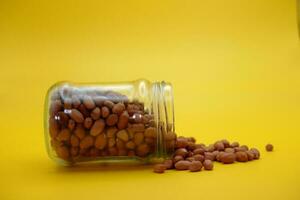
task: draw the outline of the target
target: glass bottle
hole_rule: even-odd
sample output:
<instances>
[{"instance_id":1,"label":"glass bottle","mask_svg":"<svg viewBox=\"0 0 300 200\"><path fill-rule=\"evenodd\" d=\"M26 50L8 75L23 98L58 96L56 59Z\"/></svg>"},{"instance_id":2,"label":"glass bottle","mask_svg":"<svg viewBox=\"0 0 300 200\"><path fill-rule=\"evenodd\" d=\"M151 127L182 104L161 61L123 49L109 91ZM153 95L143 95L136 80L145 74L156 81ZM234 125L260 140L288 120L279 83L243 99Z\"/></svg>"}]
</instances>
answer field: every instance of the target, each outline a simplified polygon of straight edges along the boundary
<instances>
[{"instance_id":1,"label":"glass bottle","mask_svg":"<svg viewBox=\"0 0 300 200\"><path fill-rule=\"evenodd\" d=\"M168 157L173 153L176 139L174 120L174 110L172 85L163 81L161 82L150 82L146 80L136 80L138 81L113 83L98 83L82 84L66 82L60 82L55 84L48 90L45 101L44 121L46 146L49 157L60 164L69 165L88 163L117 162L140 162L144 163L155 162L155 160Z\"/></svg>"}]
</instances>

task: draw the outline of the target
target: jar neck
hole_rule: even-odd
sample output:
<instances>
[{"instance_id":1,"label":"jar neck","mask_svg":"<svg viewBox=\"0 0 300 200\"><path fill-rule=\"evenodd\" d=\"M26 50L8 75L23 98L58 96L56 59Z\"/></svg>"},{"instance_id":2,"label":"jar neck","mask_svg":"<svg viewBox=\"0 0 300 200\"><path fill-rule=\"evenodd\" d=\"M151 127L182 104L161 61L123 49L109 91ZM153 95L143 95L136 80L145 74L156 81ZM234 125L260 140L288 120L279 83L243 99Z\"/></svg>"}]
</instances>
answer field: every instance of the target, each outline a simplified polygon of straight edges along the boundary
<instances>
[{"instance_id":1,"label":"jar neck","mask_svg":"<svg viewBox=\"0 0 300 200\"><path fill-rule=\"evenodd\" d=\"M151 90L150 94L152 102L152 110L158 133L157 142L157 156L162 157L168 154L167 149L166 151L165 137L166 133L171 132L175 132L174 113L174 108L173 89L172 85L169 83L163 81L161 82L155 82L151 84Z\"/></svg>"}]
</instances>

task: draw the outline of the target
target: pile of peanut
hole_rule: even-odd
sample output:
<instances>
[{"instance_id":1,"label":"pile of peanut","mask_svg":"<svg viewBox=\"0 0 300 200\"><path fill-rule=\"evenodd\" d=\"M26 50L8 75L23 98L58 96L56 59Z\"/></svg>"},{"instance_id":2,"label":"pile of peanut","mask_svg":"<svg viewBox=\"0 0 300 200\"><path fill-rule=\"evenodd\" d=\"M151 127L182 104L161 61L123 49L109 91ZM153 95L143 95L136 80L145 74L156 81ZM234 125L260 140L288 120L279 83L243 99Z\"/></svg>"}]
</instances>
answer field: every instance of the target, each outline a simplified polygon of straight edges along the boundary
<instances>
[{"instance_id":1,"label":"pile of peanut","mask_svg":"<svg viewBox=\"0 0 300 200\"><path fill-rule=\"evenodd\" d=\"M220 162L224 164L231 164L235 162L246 162L258 159L260 158L260 152L255 148L250 149L245 145L241 145L237 142L230 143L229 141L224 139L207 146L204 144L196 144L196 140L192 137L183 137L181 136L177 138L175 149L175 152L172 158L164 161L163 163L154 165L153 171L156 173L163 173L166 169L187 170L194 172L201 171L203 167L206 170L213 170L213 161ZM269 151L273 150L273 145L272 147L270 144L265 147Z\"/></svg>"},{"instance_id":2,"label":"pile of peanut","mask_svg":"<svg viewBox=\"0 0 300 200\"><path fill-rule=\"evenodd\" d=\"M67 161L75 161L82 158L93 159L97 157L114 156L136 156L142 158L146 157L154 152L156 147L157 129L152 115L145 109L143 104L137 101L129 101L127 97L121 94L110 91L92 91L80 90L70 87L58 90L51 95L49 115L49 132L51 140L51 145L58 157ZM174 150L176 135L172 132L166 132L165 137L167 148Z\"/></svg>"}]
</instances>

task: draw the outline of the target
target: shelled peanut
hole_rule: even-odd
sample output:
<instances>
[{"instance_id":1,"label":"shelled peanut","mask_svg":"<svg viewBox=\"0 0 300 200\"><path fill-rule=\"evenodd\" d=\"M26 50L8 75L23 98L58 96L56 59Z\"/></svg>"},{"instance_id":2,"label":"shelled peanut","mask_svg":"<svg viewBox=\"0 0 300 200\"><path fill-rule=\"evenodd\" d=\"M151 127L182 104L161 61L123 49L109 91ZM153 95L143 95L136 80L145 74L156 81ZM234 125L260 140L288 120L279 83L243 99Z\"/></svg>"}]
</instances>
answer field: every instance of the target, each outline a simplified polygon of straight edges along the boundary
<instances>
[{"instance_id":1,"label":"shelled peanut","mask_svg":"<svg viewBox=\"0 0 300 200\"><path fill-rule=\"evenodd\" d=\"M51 95L49 114L49 132L51 140L51 145L59 158L69 161L72 161L83 158L96 159L96 157L117 156L135 156L143 158L155 152L156 147L157 131L156 124L153 117L140 101L131 101L124 95L110 91L103 92L103 91L80 90L73 88L62 88ZM167 148L174 148L175 144L176 135L170 131L164 134L166 140Z\"/></svg>"},{"instance_id":2,"label":"shelled peanut","mask_svg":"<svg viewBox=\"0 0 300 200\"><path fill-rule=\"evenodd\" d=\"M196 143L196 140L192 137L183 137L181 136L176 139L175 152L172 158L154 166L154 172L159 173L163 173L166 169L187 170L194 172L201 171L203 167L206 170L212 170L214 161L220 162L224 164L231 164L235 162L246 162L258 159L260 158L260 152L255 148L250 149L245 145L240 146L238 142L231 143L227 140L223 140L217 141L213 144L208 145ZM266 149L270 151L270 146Z\"/></svg>"}]
</instances>

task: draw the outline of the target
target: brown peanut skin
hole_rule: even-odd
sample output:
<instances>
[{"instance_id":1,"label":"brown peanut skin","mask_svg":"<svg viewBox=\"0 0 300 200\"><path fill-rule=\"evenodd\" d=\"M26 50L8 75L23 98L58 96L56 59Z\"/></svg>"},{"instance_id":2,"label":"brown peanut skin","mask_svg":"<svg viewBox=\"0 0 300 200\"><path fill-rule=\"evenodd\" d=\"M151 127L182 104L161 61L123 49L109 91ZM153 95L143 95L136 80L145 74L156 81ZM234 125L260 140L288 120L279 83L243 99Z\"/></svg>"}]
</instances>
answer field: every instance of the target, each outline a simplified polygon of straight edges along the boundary
<instances>
[{"instance_id":1,"label":"brown peanut skin","mask_svg":"<svg viewBox=\"0 0 300 200\"><path fill-rule=\"evenodd\" d=\"M80 148L82 149L86 149L92 146L93 146L94 142L94 140L92 136L88 135L86 136L81 140L80 144Z\"/></svg>"},{"instance_id":2,"label":"brown peanut skin","mask_svg":"<svg viewBox=\"0 0 300 200\"><path fill-rule=\"evenodd\" d=\"M68 148L64 146L61 146L57 148L56 153L57 151L57 156L65 160L66 160L68 159L70 155L69 150Z\"/></svg>"},{"instance_id":3,"label":"brown peanut skin","mask_svg":"<svg viewBox=\"0 0 300 200\"><path fill-rule=\"evenodd\" d=\"M109 126L115 126L113 125L117 124L118 120L118 115L116 114L110 114L106 119L106 124Z\"/></svg>"},{"instance_id":4,"label":"brown peanut skin","mask_svg":"<svg viewBox=\"0 0 300 200\"><path fill-rule=\"evenodd\" d=\"M194 149L193 153L195 154L199 154L204 155L205 151L203 148L198 148Z\"/></svg>"},{"instance_id":5,"label":"brown peanut skin","mask_svg":"<svg viewBox=\"0 0 300 200\"><path fill-rule=\"evenodd\" d=\"M178 137L176 143L176 148L183 148L187 147L188 143L188 140L186 138Z\"/></svg>"},{"instance_id":6,"label":"brown peanut skin","mask_svg":"<svg viewBox=\"0 0 300 200\"><path fill-rule=\"evenodd\" d=\"M254 159L259 159L260 158L260 154L259 150L255 148L251 148L250 150L254 155Z\"/></svg>"},{"instance_id":7,"label":"brown peanut skin","mask_svg":"<svg viewBox=\"0 0 300 200\"><path fill-rule=\"evenodd\" d=\"M212 170L214 165L213 166L213 162L210 160L206 160L203 162L203 166L205 170Z\"/></svg>"},{"instance_id":8,"label":"brown peanut skin","mask_svg":"<svg viewBox=\"0 0 300 200\"><path fill-rule=\"evenodd\" d=\"M173 160L172 159L168 159L164 161L163 164L165 165L166 169L172 169L173 167Z\"/></svg>"},{"instance_id":9,"label":"brown peanut skin","mask_svg":"<svg viewBox=\"0 0 300 200\"><path fill-rule=\"evenodd\" d=\"M185 148L180 148L175 151L175 155L179 155L183 157L187 156L188 152Z\"/></svg>"},{"instance_id":10,"label":"brown peanut skin","mask_svg":"<svg viewBox=\"0 0 300 200\"><path fill-rule=\"evenodd\" d=\"M69 129L62 129L59 133L57 137L57 140L62 142L66 142L67 141L70 139L71 133Z\"/></svg>"},{"instance_id":11,"label":"brown peanut skin","mask_svg":"<svg viewBox=\"0 0 300 200\"><path fill-rule=\"evenodd\" d=\"M158 164L154 165L153 171L156 173L164 173L166 169L166 166L163 164Z\"/></svg>"},{"instance_id":12,"label":"brown peanut skin","mask_svg":"<svg viewBox=\"0 0 300 200\"><path fill-rule=\"evenodd\" d=\"M175 157L174 155L173 162L175 163L179 161L184 160L183 156L177 155Z\"/></svg>"},{"instance_id":13,"label":"brown peanut skin","mask_svg":"<svg viewBox=\"0 0 300 200\"><path fill-rule=\"evenodd\" d=\"M222 151L226 148L225 147L223 143L224 142L219 141L215 143L214 146L215 150Z\"/></svg>"},{"instance_id":14,"label":"brown peanut skin","mask_svg":"<svg viewBox=\"0 0 300 200\"><path fill-rule=\"evenodd\" d=\"M267 144L265 147L266 151L270 151L268 152L273 151L274 148L272 144Z\"/></svg>"},{"instance_id":15,"label":"brown peanut skin","mask_svg":"<svg viewBox=\"0 0 300 200\"><path fill-rule=\"evenodd\" d=\"M95 121L93 125L90 130L90 134L93 136L96 136L103 132L103 131L105 127L105 123L103 119L98 119L100 120Z\"/></svg>"},{"instance_id":16,"label":"brown peanut skin","mask_svg":"<svg viewBox=\"0 0 300 200\"><path fill-rule=\"evenodd\" d=\"M106 134L100 134L96 137L95 142L95 144L94 144L97 149L101 149L101 150L105 148L107 144L107 139L105 135Z\"/></svg>"},{"instance_id":17,"label":"brown peanut skin","mask_svg":"<svg viewBox=\"0 0 300 200\"><path fill-rule=\"evenodd\" d=\"M230 147L232 148L239 147L239 143L238 142L234 142L232 143L231 143Z\"/></svg>"},{"instance_id":18,"label":"brown peanut skin","mask_svg":"<svg viewBox=\"0 0 300 200\"><path fill-rule=\"evenodd\" d=\"M83 103L86 108L90 110L94 108L95 108L95 103L91 97L89 96L85 96L83 100Z\"/></svg>"},{"instance_id":19,"label":"brown peanut skin","mask_svg":"<svg viewBox=\"0 0 300 200\"><path fill-rule=\"evenodd\" d=\"M81 112L76 109L71 109L71 111L69 115L70 115L70 116L75 122L79 123L83 123L84 119L84 118Z\"/></svg>"},{"instance_id":20,"label":"brown peanut skin","mask_svg":"<svg viewBox=\"0 0 300 200\"><path fill-rule=\"evenodd\" d=\"M220 157L222 163L225 164L231 164L235 162L236 158L235 154L233 153L224 153L221 157L221 159Z\"/></svg>"},{"instance_id":21,"label":"brown peanut skin","mask_svg":"<svg viewBox=\"0 0 300 200\"><path fill-rule=\"evenodd\" d=\"M119 117L119 120L117 126L119 129L125 129L127 127L129 119L129 113L128 115L127 111L123 112Z\"/></svg>"},{"instance_id":22,"label":"brown peanut skin","mask_svg":"<svg viewBox=\"0 0 300 200\"><path fill-rule=\"evenodd\" d=\"M103 118L107 118L109 116L110 112L109 108L105 106L103 106L101 110L101 114Z\"/></svg>"},{"instance_id":23,"label":"brown peanut skin","mask_svg":"<svg viewBox=\"0 0 300 200\"><path fill-rule=\"evenodd\" d=\"M119 103L115 104L112 108L112 112L119 115L120 114L125 110L125 105L122 103Z\"/></svg>"},{"instance_id":24,"label":"brown peanut skin","mask_svg":"<svg viewBox=\"0 0 300 200\"><path fill-rule=\"evenodd\" d=\"M242 151L238 152L236 152L235 156L236 154L236 160L239 162L247 162L248 160L248 156L246 152Z\"/></svg>"},{"instance_id":25,"label":"brown peanut skin","mask_svg":"<svg viewBox=\"0 0 300 200\"><path fill-rule=\"evenodd\" d=\"M108 100L107 100L105 102L104 100L104 105L107 107L111 109L114 107L114 103L112 101Z\"/></svg>"},{"instance_id":26,"label":"brown peanut skin","mask_svg":"<svg viewBox=\"0 0 300 200\"><path fill-rule=\"evenodd\" d=\"M93 122L92 118L88 117L86 118L85 118L84 122L84 126L86 129L90 129L93 124Z\"/></svg>"},{"instance_id":27,"label":"brown peanut skin","mask_svg":"<svg viewBox=\"0 0 300 200\"><path fill-rule=\"evenodd\" d=\"M254 153L249 150L250 151L245 152L247 153L248 160L250 161L254 160L255 155L254 154Z\"/></svg>"},{"instance_id":28,"label":"brown peanut skin","mask_svg":"<svg viewBox=\"0 0 300 200\"><path fill-rule=\"evenodd\" d=\"M98 120L99 119L101 115L101 111L99 107L97 107L93 109L90 115L92 116L90 117L94 120Z\"/></svg>"},{"instance_id":29,"label":"brown peanut skin","mask_svg":"<svg viewBox=\"0 0 300 200\"><path fill-rule=\"evenodd\" d=\"M148 145L146 144L142 144L138 146L136 150L136 154L139 156L143 157L147 155L149 153L150 149Z\"/></svg>"},{"instance_id":30,"label":"brown peanut skin","mask_svg":"<svg viewBox=\"0 0 300 200\"><path fill-rule=\"evenodd\" d=\"M193 156L196 161L201 161L202 163L205 159L205 157L204 156L200 154L197 154Z\"/></svg>"},{"instance_id":31,"label":"brown peanut skin","mask_svg":"<svg viewBox=\"0 0 300 200\"><path fill-rule=\"evenodd\" d=\"M175 169L178 170L185 170L189 169L189 167L191 163L190 161L181 160L181 161L176 162L175 165Z\"/></svg>"},{"instance_id":32,"label":"brown peanut skin","mask_svg":"<svg viewBox=\"0 0 300 200\"><path fill-rule=\"evenodd\" d=\"M202 163L199 161L192 161L189 166L190 173L191 172L196 172L201 171L202 167Z\"/></svg>"}]
</instances>

